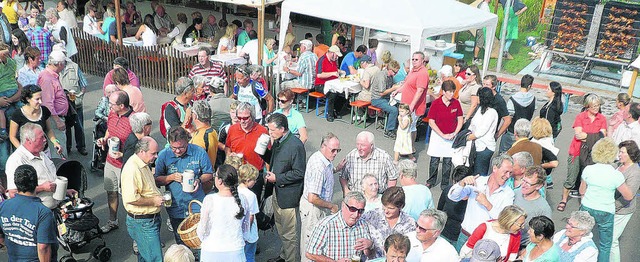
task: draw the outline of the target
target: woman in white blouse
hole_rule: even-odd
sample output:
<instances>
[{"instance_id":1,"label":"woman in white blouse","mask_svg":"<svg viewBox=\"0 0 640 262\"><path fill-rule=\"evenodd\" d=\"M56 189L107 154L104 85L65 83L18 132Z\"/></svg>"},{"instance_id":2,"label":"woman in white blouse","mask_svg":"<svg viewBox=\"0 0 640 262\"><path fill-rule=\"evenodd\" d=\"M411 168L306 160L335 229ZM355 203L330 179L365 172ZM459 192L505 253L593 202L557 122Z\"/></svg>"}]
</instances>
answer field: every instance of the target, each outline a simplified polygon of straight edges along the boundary
<instances>
[{"instance_id":1,"label":"woman in white blouse","mask_svg":"<svg viewBox=\"0 0 640 262\"><path fill-rule=\"evenodd\" d=\"M478 91L479 103L479 108L473 116L469 128L472 133L467 136L467 140L475 140L476 154L473 174L480 174L482 177L488 175L490 160L496 148L496 141L494 135L499 121L497 111L490 106L494 96L492 92L489 88L482 88Z\"/></svg>"},{"instance_id":2,"label":"woman in white blouse","mask_svg":"<svg viewBox=\"0 0 640 262\"><path fill-rule=\"evenodd\" d=\"M137 40L143 40L143 46L153 46L157 44L157 40L159 31L155 26L154 20L153 16L149 15L149 14L144 17L143 23L138 30L135 36Z\"/></svg>"},{"instance_id":3,"label":"woman in white blouse","mask_svg":"<svg viewBox=\"0 0 640 262\"><path fill-rule=\"evenodd\" d=\"M233 24L229 24L226 29L225 34L220 40L218 46L216 54L228 53L232 53L236 51L234 38L235 32L237 28L238 27Z\"/></svg>"},{"instance_id":4,"label":"woman in white blouse","mask_svg":"<svg viewBox=\"0 0 640 262\"><path fill-rule=\"evenodd\" d=\"M207 195L204 199L201 211L201 219L197 228L197 234L201 241L201 261L211 261L242 262L246 261L244 252L243 223L249 223L249 221L244 215L244 207L246 201L239 196L238 191L238 176L235 169L229 165L225 164L219 167L214 178L215 182L215 186L219 189L218 193Z\"/></svg>"}]
</instances>

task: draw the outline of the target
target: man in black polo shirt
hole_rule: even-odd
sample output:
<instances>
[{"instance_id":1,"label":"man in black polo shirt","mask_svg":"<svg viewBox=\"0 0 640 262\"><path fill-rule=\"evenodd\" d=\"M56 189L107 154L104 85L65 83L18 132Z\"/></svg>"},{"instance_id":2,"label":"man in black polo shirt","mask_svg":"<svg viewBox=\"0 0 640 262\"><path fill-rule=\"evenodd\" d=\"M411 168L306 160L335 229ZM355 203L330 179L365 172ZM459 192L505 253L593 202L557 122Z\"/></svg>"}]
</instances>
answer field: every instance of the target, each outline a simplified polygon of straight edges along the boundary
<instances>
[{"instance_id":1,"label":"man in black polo shirt","mask_svg":"<svg viewBox=\"0 0 640 262\"><path fill-rule=\"evenodd\" d=\"M491 104L492 108L493 108L497 111L499 119L502 119L501 123L494 136L497 142L499 137L505 133L508 127L511 123L512 119L508 112L506 103L502 96L498 94L496 89L497 85L497 77L494 75L488 75L484 77L482 82L484 87L491 89L494 95L494 99Z\"/></svg>"}]
</instances>

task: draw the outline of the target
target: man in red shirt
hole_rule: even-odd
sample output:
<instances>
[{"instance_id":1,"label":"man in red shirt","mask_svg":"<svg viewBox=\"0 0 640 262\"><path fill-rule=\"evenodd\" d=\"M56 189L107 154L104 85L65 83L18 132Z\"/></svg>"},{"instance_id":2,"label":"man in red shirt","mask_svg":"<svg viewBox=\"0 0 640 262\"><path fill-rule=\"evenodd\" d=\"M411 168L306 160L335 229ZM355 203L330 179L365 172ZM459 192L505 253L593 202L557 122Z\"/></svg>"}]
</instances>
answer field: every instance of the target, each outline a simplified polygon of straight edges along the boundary
<instances>
[{"instance_id":1,"label":"man in red shirt","mask_svg":"<svg viewBox=\"0 0 640 262\"><path fill-rule=\"evenodd\" d=\"M129 120L129 116L134 112L129 103L129 98L126 92L122 91L116 91L109 96L110 111L107 122L107 130L104 137L100 138L96 141L98 145L104 148L108 147L108 138L117 137L120 142L118 151L110 151L107 157L104 169L104 187L107 193L109 212L109 220L106 225L101 227L102 231L105 233L118 228L118 224L117 215L119 198L118 193L122 166L123 166L122 160L124 144L132 130Z\"/></svg>"},{"instance_id":2,"label":"man in red shirt","mask_svg":"<svg viewBox=\"0 0 640 262\"><path fill-rule=\"evenodd\" d=\"M316 66L316 77L314 87L317 92L325 93L324 90L324 85L327 81L339 78L339 73L337 61L342 54L337 46L331 46L326 54L318 59ZM340 112L346 101L346 99L335 92L326 92L327 102L327 121L333 122L335 118L340 118L339 112Z\"/></svg>"},{"instance_id":3,"label":"man in red shirt","mask_svg":"<svg viewBox=\"0 0 640 262\"><path fill-rule=\"evenodd\" d=\"M412 113L412 121L410 130L412 134L412 141L415 141L416 129L416 125L418 118L424 115L426 111L426 103L427 89L429 81L429 75L427 70L424 65L425 57L424 53L418 51L413 53L411 61L412 61L412 68L410 73L408 74L402 87L393 93L391 97L395 97L396 93L402 93L401 103L408 104Z\"/></svg>"},{"instance_id":4,"label":"man in red shirt","mask_svg":"<svg viewBox=\"0 0 640 262\"><path fill-rule=\"evenodd\" d=\"M225 145L225 152L228 157L231 153L242 154L245 161L255 167L259 170L259 174L256 180L256 184L251 189L256 195L260 203L261 199L262 188L264 184L264 160L254 150L259 137L263 134L268 134L267 129L255 122L255 108L249 103L245 102L241 102L236 109L236 114L239 122L230 126L229 129Z\"/></svg>"}]
</instances>

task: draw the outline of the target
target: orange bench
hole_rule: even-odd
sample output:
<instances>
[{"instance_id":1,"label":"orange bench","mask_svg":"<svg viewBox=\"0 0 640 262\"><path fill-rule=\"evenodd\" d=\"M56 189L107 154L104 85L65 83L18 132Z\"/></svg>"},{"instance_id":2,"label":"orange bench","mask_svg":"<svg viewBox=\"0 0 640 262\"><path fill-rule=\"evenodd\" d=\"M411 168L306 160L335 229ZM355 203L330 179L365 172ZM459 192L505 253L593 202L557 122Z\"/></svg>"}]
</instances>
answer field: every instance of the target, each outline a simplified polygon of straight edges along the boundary
<instances>
[{"instance_id":1,"label":"orange bench","mask_svg":"<svg viewBox=\"0 0 640 262\"><path fill-rule=\"evenodd\" d=\"M366 128L367 120L367 114L368 116L367 110L364 110L363 116L359 116L358 111L359 110L356 110L361 108L366 109L371 103L367 101L357 100L350 102L351 110L351 115L350 113L351 120L351 124L355 124L356 127ZM362 125L359 125L359 122L357 118L360 118L358 117L363 117ZM354 110L355 112L355 119L354 116Z\"/></svg>"},{"instance_id":2,"label":"orange bench","mask_svg":"<svg viewBox=\"0 0 640 262\"><path fill-rule=\"evenodd\" d=\"M323 116L319 116L322 118L326 118L327 116L327 112L328 100L324 94L319 92L310 92L307 98L308 100L308 97L312 97L316 98L316 107L315 112L316 110L316 116L318 116L320 115L319 111L319 107L321 103L325 103L324 104L325 107ZM308 106L308 102L307 100L307 104Z\"/></svg>"},{"instance_id":3,"label":"orange bench","mask_svg":"<svg viewBox=\"0 0 640 262\"><path fill-rule=\"evenodd\" d=\"M298 95L305 95L306 99L306 113L310 112L309 111L308 106L309 94L308 96L309 91L308 89L302 88L291 88L290 90L295 94L294 99L295 102L296 100L296 110L300 111L299 108L298 104L299 104L297 99Z\"/></svg>"}]
</instances>

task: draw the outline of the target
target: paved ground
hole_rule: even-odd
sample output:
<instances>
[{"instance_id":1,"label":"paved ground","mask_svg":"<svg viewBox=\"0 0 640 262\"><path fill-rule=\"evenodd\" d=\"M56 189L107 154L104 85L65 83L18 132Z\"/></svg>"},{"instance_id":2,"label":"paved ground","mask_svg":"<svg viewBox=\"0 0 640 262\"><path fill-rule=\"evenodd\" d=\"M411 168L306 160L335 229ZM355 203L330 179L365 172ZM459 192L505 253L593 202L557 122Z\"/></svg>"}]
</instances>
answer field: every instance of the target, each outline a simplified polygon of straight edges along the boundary
<instances>
[{"instance_id":1,"label":"paved ground","mask_svg":"<svg viewBox=\"0 0 640 262\"><path fill-rule=\"evenodd\" d=\"M336 159L342 159L355 145L355 135L362 130L346 123L336 122L329 124L323 119L315 117L313 113L307 114L303 113L309 129L310 137L306 145L307 157L317 150L319 146L321 134L330 131L336 133L341 140L343 150ZM121 228L105 236L108 247L112 249L113 253L112 261L137 261L131 250L131 240L126 231L125 220L125 215L121 206L119 217ZM578 202L574 199L570 200L566 211L562 213L555 211L555 206L560 198L561 186L566 168L566 161L560 161L560 165L553 173L554 182L559 185L548 193L548 199L554 209L553 219L556 223L556 229L560 230L566 224L562 221L572 211L578 208ZM94 76L89 77L90 87L85 102L85 132L88 145L92 143L91 132L94 124L90 121L93 117L95 106L102 93L101 88L102 78ZM96 203L94 211L103 222L109 214L106 208L106 196L102 186L102 173L89 173L88 182L89 187L86 195ZM621 244L623 252L623 261L634 261L633 257L638 257L640 253L633 243L632 237L640 233L638 216L634 216L622 237ZM149 113L154 117L154 131L152 135L160 142L162 138L158 131L157 122L161 101L167 101L173 96L143 88L143 92ZM280 248L280 242L273 231L260 233L259 245L262 251L257 257L259 261L264 261L276 255ZM423 140L415 144L418 153L419 181L426 181L428 169L428 157L426 153L426 146ZM570 128L566 128L560 135L558 141L561 149L559 159L564 160L567 156L567 149L571 136ZM393 148L393 141L382 137L382 133L376 131L376 146L391 152ZM563 123L564 127L570 127L576 114L577 105L572 105L570 112L563 116ZM83 249L77 257L81 260L89 260L91 252L99 242L95 241ZM77 159L89 170L90 156L82 157L75 151L70 154L70 158ZM171 233L166 230L166 226L163 222L162 239L168 246L174 243ZM338 203L343 198L338 183L336 183L334 198L334 202ZM516 90L514 85L506 85L503 94L511 94ZM440 187L435 187L432 192L436 201L440 193ZM537 103L543 103L540 90L533 90L539 98ZM0 261L6 261L6 252L1 252ZM59 250L60 255L66 254L64 250ZM374 130L371 126L367 130ZM163 217L167 217L163 210Z\"/></svg>"}]
</instances>

